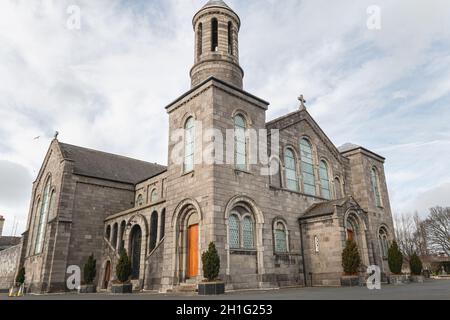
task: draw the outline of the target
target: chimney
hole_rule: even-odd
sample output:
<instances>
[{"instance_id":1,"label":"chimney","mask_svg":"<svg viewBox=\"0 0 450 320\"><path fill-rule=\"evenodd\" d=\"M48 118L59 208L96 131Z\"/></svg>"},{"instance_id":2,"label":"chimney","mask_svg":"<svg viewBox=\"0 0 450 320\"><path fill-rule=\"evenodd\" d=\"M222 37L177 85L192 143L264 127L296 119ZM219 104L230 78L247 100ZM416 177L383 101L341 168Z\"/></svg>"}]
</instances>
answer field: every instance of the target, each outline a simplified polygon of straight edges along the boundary
<instances>
[{"instance_id":1,"label":"chimney","mask_svg":"<svg viewBox=\"0 0 450 320\"><path fill-rule=\"evenodd\" d=\"M0 215L0 236L1 238L2 234L5 218L4 220L4 217Z\"/></svg>"}]
</instances>

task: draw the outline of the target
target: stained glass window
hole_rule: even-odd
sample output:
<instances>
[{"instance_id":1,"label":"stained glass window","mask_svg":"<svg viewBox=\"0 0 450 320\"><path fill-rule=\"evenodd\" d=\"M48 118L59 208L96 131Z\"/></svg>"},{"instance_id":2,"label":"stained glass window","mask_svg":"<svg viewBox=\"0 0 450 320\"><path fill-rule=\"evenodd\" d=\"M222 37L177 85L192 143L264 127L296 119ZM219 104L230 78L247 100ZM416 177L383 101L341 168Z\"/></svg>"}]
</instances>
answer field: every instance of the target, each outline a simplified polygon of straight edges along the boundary
<instances>
[{"instance_id":1,"label":"stained glass window","mask_svg":"<svg viewBox=\"0 0 450 320\"><path fill-rule=\"evenodd\" d=\"M286 253L287 251L286 231L284 226L283 223L279 222L276 226L275 233L275 251L279 253Z\"/></svg>"},{"instance_id":2,"label":"stained glass window","mask_svg":"<svg viewBox=\"0 0 450 320\"><path fill-rule=\"evenodd\" d=\"M247 149L246 142L246 124L245 120L242 116L238 115L234 117L235 141L235 164L236 168L242 170L246 170L246 164L247 154L246 147Z\"/></svg>"},{"instance_id":3,"label":"stained glass window","mask_svg":"<svg viewBox=\"0 0 450 320\"><path fill-rule=\"evenodd\" d=\"M231 248L239 248L240 246L240 242L239 237L240 239L239 232L239 220L237 216L233 214L234 215L230 215L229 220L229 243Z\"/></svg>"},{"instance_id":4,"label":"stained glass window","mask_svg":"<svg viewBox=\"0 0 450 320\"><path fill-rule=\"evenodd\" d=\"M290 190L294 191L298 191L298 182L296 166L296 162L293 151L291 149L287 149L285 153L286 180L287 188Z\"/></svg>"},{"instance_id":5,"label":"stained glass window","mask_svg":"<svg viewBox=\"0 0 450 320\"><path fill-rule=\"evenodd\" d=\"M330 184L329 179L328 166L326 162L321 160L320 165L320 177L321 193L322 197L326 199L331 199Z\"/></svg>"},{"instance_id":6,"label":"stained glass window","mask_svg":"<svg viewBox=\"0 0 450 320\"><path fill-rule=\"evenodd\" d=\"M254 234L253 230L254 230L253 226L253 222L251 218L247 216L243 220L243 247L246 249L253 249L254 247Z\"/></svg>"},{"instance_id":7,"label":"stained glass window","mask_svg":"<svg viewBox=\"0 0 450 320\"><path fill-rule=\"evenodd\" d=\"M187 121L185 125L185 141L184 164L184 170L185 172L189 172L194 170L194 153L195 131L195 127L194 120L191 116Z\"/></svg>"},{"instance_id":8,"label":"stained glass window","mask_svg":"<svg viewBox=\"0 0 450 320\"><path fill-rule=\"evenodd\" d=\"M301 157L303 184L305 193L311 195L316 195L315 182L315 176L314 171L313 160L312 149L310 143L306 139L302 139L300 142Z\"/></svg>"}]
</instances>

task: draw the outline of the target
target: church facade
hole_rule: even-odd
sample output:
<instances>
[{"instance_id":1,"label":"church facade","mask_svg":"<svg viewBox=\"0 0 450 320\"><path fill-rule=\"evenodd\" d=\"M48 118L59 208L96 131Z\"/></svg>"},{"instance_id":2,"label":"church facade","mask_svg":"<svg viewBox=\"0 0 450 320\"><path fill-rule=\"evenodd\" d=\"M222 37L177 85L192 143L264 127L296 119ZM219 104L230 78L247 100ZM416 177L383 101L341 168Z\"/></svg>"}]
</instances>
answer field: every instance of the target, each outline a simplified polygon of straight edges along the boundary
<instances>
[{"instance_id":1,"label":"church facade","mask_svg":"<svg viewBox=\"0 0 450 320\"><path fill-rule=\"evenodd\" d=\"M26 283L33 292L66 291L67 266L76 265L82 267L91 253L97 260L97 290L109 290L115 278L115 269L122 247L126 250L132 262L132 282L135 290L152 290L164 292L193 287L203 279L201 257L211 241L215 243L221 259L220 278L226 282L227 290L312 285L339 286L342 275L341 255L347 240L356 241L361 256L363 273L368 265L377 265L387 274L387 246L395 237L384 168L384 158L363 147L349 144L337 149L308 112L301 98L299 110L269 122L265 120L269 103L243 90L244 71L239 64L239 33L241 21L238 15L221 0L211 0L192 18L196 38L195 63L190 73L192 84L191 89L166 107L169 119L168 165L164 166L61 143L56 138L51 144L33 187L27 229L23 236L21 264L26 270ZM199 160L205 137L199 134L199 123L204 128L212 128L226 137L232 131L231 161L209 163ZM250 161L253 145L248 133L252 130L266 133L266 145L271 152L268 163ZM274 148L274 131L280 139ZM171 155L181 153L182 162ZM184 132L178 139L172 139L179 132Z\"/></svg>"}]
</instances>

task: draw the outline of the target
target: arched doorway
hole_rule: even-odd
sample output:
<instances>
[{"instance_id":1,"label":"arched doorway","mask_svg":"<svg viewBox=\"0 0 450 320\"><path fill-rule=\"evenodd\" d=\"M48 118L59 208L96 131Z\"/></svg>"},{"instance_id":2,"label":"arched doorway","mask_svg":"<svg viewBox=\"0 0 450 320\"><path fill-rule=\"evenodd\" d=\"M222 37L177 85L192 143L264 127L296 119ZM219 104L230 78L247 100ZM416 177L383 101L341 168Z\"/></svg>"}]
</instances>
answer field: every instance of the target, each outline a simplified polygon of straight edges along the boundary
<instances>
[{"instance_id":1,"label":"arched doorway","mask_svg":"<svg viewBox=\"0 0 450 320\"><path fill-rule=\"evenodd\" d=\"M105 266L104 281L103 279L102 289L108 289L109 284L111 277L111 265L110 261L107 261Z\"/></svg>"},{"instance_id":2,"label":"arched doorway","mask_svg":"<svg viewBox=\"0 0 450 320\"><path fill-rule=\"evenodd\" d=\"M140 271L141 252L142 232L141 228L139 225L135 225L132 230L131 232L130 241L130 255L132 272L131 274L131 278L135 280L139 279Z\"/></svg>"},{"instance_id":3,"label":"arched doorway","mask_svg":"<svg viewBox=\"0 0 450 320\"><path fill-rule=\"evenodd\" d=\"M353 241L356 243L361 259L363 265L369 265L369 260L367 243L366 234L366 229L364 220L355 212L350 212L346 215L345 222L346 240Z\"/></svg>"}]
</instances>

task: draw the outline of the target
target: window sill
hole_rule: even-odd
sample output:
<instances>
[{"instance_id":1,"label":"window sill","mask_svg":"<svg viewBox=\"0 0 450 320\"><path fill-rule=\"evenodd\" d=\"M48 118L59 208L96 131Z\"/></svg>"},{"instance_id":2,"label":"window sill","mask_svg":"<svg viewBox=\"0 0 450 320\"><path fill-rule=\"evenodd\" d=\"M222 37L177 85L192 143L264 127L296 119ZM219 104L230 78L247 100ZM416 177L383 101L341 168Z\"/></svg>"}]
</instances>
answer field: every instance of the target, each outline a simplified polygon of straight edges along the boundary
<instances>
[{"instance_id":1,"label":"window sill","mask_svg":"<svg viewBox=\"0 0 450 320\"><path fill-rule=\"evenodd\" d=\"M257 253L257 251L253 249L230 249L230 254L241 255L256 255Z\"/></svg>"}]
</instances>

